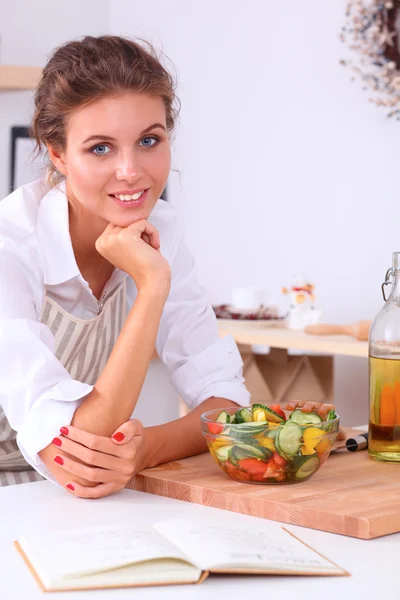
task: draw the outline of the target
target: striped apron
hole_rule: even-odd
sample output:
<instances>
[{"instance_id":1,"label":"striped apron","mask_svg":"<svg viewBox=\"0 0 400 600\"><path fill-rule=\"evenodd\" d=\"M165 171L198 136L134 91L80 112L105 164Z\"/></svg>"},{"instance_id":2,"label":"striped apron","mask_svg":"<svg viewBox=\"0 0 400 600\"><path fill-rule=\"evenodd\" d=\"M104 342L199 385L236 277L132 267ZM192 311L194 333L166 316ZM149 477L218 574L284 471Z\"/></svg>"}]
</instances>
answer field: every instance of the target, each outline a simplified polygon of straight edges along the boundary
<instances>
[{"instance_id":1,"label":"striped apron","mask_svg":"<svg viewBox=\"0 0 400 600\"><path fill-rule=\"evenodd\" d=\"M114 287L102 300L99 304L99 313L97 317L91 320L81 320L72 316L46 295L40 321L49 327L54 337L55 355L74 380L92 385L96 382L108 359L126 319L126 282L125 278ZM17 434L10 426L2 408L0 406L0 486L43 480L42 476L38 473L26 462L18 448L16 440Z\"/></svg>"}]
</instances>

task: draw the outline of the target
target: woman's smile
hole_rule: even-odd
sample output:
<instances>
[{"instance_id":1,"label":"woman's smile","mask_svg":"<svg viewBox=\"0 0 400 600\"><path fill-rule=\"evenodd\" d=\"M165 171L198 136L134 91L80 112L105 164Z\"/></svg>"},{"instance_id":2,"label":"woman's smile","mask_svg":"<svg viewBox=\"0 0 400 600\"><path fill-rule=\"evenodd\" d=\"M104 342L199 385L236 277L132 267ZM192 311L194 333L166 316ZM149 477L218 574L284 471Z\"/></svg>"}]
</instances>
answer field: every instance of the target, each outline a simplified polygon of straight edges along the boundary
<instances>
[{"instance_id":1,"label":"woman's smile","mask_svg":"<svg viewBox=\"0 0 400 600\"><path fill-rule=\"evenodd\" d=\"M144 205L148 196L149 189L144 189L140 190L134 190L130 192L125 190L121 192L110 194L109 195L118 205L124 208L136 208L140 207Z\"/></svg>"}]
</instances>

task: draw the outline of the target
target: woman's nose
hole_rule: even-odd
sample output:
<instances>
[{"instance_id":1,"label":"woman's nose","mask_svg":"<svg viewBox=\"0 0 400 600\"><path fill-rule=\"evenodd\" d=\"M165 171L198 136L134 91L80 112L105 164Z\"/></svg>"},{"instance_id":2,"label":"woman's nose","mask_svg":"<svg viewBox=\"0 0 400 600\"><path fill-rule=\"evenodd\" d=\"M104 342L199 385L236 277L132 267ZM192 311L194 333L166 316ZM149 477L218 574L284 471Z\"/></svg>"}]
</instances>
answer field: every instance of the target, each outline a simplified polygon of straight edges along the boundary
<instances>
[{"instance_id":1,"label":"woman's nose","mask_svg":"<svg viewBox=\"0 0 400 600\"><path fill-rule=\"evenodd\" d=\"M116 180L134 181L140 178L141 172L140 166L137 159L133 153L129 153L121 157L116 170Z\"/></svg>"}]
</instances>

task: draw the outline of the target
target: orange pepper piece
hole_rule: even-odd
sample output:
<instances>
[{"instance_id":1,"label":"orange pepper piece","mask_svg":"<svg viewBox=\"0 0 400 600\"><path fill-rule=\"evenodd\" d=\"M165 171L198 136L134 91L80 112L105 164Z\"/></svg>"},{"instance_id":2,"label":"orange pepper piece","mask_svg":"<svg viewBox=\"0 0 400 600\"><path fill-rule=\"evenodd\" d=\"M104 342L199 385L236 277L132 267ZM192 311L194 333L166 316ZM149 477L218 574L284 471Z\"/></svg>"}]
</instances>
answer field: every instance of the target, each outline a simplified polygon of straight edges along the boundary
<instances>
[{"instance_id":1,"label":"orange pepper piece","mask_svg":"<svg viewBox=\"0 0 400 600\"><path fill-rule=\"evenodd\" d=\"M391 385L385 384L382 389L381 397L380 402L380 424L387 426L394 426L396 423L396 412L395 393L394 389Z\"/></svg>"}]
</instances>

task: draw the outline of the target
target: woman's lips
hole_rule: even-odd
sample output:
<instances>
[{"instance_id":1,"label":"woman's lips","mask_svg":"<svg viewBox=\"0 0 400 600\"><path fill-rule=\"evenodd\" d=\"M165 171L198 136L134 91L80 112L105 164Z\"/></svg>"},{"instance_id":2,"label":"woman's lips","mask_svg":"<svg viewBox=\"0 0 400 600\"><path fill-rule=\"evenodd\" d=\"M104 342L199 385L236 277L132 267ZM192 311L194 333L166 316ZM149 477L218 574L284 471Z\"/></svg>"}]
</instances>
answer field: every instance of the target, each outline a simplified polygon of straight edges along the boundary
<instances>
[{"instance_id":1,"label":"woman's lips","mask_svg":"<svg viewBox=\"0 0 400 600\"><path fill-rule=\"evenodd\" d=\"M134 200L121 200L114 195L112 194L108 195L119 205L125 208L133 207L137 208L142 206L145 202L149 191L147 188L141 195L138 199Z\"/></svg>"}]
</instances>

